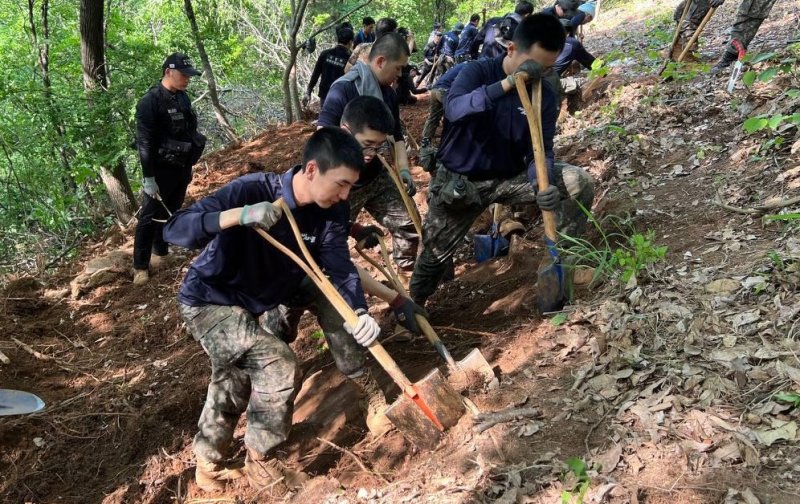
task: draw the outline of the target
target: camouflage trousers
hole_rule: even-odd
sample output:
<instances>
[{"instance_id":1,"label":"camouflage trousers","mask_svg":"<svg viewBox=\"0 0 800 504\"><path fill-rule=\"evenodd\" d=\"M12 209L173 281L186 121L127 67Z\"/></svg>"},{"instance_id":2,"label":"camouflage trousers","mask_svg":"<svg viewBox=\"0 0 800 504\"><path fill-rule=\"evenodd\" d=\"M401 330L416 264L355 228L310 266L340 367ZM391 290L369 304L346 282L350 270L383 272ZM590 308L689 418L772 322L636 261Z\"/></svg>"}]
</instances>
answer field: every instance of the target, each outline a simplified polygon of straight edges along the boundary
<instances>
[{"instance_id":1,"label":"camouflage trousers","mask_svg":"<svg viewBox=\"0 0 800 504\"><path fill-rule=\"evenodd\" d=\"M197 455L214 462L221 462L229 455L235 427L241 414L246 411L247 423L244 441L248 448L262 455L266 455L287 438L290 431L294 400L301 382L295 354L287 344L296 334L297 321L304 310L298 306L308 302L317 315L338 368L350 377L362 374L364 363L363 349L342 327L342 319L307 278L301 285L291 307L279 306L258 318L240 307L212 305L197 307L179 304L179 311L193 337L201 344L211 361L212 371L206 399L198 424L199 431L194 438L194 450Z\"/></svg>"},{"instance_id":2,"label":"camouflage trousers","mask_svg":"<svg viewBox=\"0 0 800 504\"><path fill-rule=\"evenodd\" d=\"M392 236L393 244L393 255L395 262L399 268L405 271L410 271L413 267L416 259L419 242L419 237L398 190L390 176L385 170L381 170L380 174L365 186L351 190L349 198L351 217L354 221L361 209L367 210L383 227L388 229Z\"/></svg>"},{"instance_id":3,"label":"camouflage trousers","mask_svg":"<svg viewBox=\"0 0 800 504\"><path fill-rule=\"evenodd\" d=\"M467 205L454 206L443 201L441 195L442 189L456 175L440 165L429 187L429 209L424 222L424 248L416 264L410 285L411 297L418 302L423 302L434 293L446 269L446 265L477 217L493 203L512 205L536 205L535 191L524 172L511 179L499 180L472 181L477 197ZM581 168L561 162L555 162L556 177L550 182L561 191L562 199L560 208L556 213L559 232L572 236L578 236L583 233L588 218L577 203L590 210L595 195L591 176Z\"/></svg>"},{"instance_id":4,"label":"camouflage trousers","mask_svg":"<svg viewBox=\"0 0 800 504\"><path fill-rule=\"evenodd\" d=\"M428 115L423 127L422 137L422 141L428 140L429 142L433 140L440 123L444 115L444 103L447 91L439 88L435 88L430 90L429 108Z\"/></svg>"},{"instance_id":5,"label":"camouflage trousers","mask_svg":"<svg viewBox=\"0 0 800 504\"><path fill-rule=\"evenodd\" d=\"M739 6L736 19L731 29L730 40L739 40L746 49L757 33L762 23L768 16L776 0L743 0ZM681 36L688 41L710 8L708 0L691 0L692 4L681 28ZM684 8L685 2L681 2L676 8L673 19L678 22ZM737 49L729 42L726 48L726 52L733 56L739 55Z\"/></svg>"}]
</instances>

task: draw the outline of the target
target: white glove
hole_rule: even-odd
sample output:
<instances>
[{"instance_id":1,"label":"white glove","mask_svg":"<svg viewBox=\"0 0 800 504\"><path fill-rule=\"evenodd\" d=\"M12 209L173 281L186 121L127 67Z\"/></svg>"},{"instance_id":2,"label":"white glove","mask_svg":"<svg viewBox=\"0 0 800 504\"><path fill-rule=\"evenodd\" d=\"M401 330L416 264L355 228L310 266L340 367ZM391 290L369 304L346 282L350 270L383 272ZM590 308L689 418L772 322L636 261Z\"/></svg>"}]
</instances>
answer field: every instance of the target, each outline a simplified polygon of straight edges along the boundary
<instances>
[{"instance_id":1,"label":"white glove","mask_svg":"<svg viewBox=\"0 0 800 504\"><path fill-rule=\"evenodd\" d=\"M365 347L367 347L375 341L380 333L380 328L376 320L369 315L364 309L358 309L355 313L359 315L356 327L354 328L346 322L344 324L344 329L355 338L358 343Z\"/></svg>"},{"instance_id":2,"label":"white glove","mask_svg":"<svg viewBox=\"0 0 800 504\"><path fill-rule=\"evenodd\" d=\"M159 188L154 177L145 177L144 179L143 188L144 192L150 197L154 199L159 192Z\"/></svg>"}]
</instances>

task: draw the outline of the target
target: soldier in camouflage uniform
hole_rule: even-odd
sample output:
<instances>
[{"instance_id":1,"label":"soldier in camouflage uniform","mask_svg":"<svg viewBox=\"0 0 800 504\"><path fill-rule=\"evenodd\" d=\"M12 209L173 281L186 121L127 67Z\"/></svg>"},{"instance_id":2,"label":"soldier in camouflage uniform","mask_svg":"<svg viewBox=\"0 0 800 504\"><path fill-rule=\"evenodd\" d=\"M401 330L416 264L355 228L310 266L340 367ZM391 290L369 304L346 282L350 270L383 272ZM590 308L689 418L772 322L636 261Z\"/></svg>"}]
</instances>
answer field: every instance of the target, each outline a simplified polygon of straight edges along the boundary
<instances>
[{"instance_id":1,"label":"soldier in camouflage uniform","mask_svg":"<svg viewBox=\"0 0 800 504\"><path fill-rule=\"evenodd\" d=\"M461 71L449 90L444 116L450 122L438 152L438 167L429 187L429 210L424 223L424 249L416 264L410 287L412 297L420 306L434 292L446 269L446 263L477 216L492 203L515 204L537 204L541 209L556 212L559 231L574 237L582 232L588 219L577 203L589 209L593 200L593 182L582 168L554 161L553 146L558 111L556 93L548 82L543 81L541 124L550 183L546 190L538 191L529 127L514 82L514 74L524 71L531 80L541 80L548 67L553 65L564 46L565 33L558 19L545 13L526 17L517 27L506 56L469 63Z\"/></svg>"},{"instance_id":2,"label":"soldier in camouflage uniform","mask_svg":"<svg viewBox=\"0 0 800 504\"><path fill-rule=\"evenodd\" d=\"M711 74L716 74L737 60L738 52L730 41L737 40L746 48L755 36L762 23L768 16L776 0L743 0L739 6L736 19L731 30L730 39L720 60L711 70ZM687 0L692 2L682 25L680 38L676 48L678 54L691 37L711 7L720 7L725 0ZM681 2L676 8L674 16L675 22L679 21L686 2Z\"/></svg>"},{"instance_id":3,"label":"soldier in camouflage uniform","mask_svg":"<svg viewBox=\"0 0 800 504\"><path fill-rule=\"evenodd\" d=\"M348 212L346 199L363 166L362 149L352 136L337 128L324 128L314 133L306 145L302 164L283 174L257 173L243 176L171 217L164 230L164 240L187 248L204 249L187 272L178 295L180 313L193 337L201 344L211 360L212 372L207 398L198 424L199 430L193 442L197 460L196 481L206 491L223 489L226 480L241 476L243 472L227 466L234 429L241 413L247 411L247 427L244 440L247 451L244 472L254 488L268 488L290 472L274 455L275 448L287 438L291 423L293 404L301 380L295 355L287 344L293 339L299 314L305 306L314 309L338 369L356 384L364 395L370 428L388 429L390 422L379 414L387 404L376 381L364 366L363 347L375 341L381 329L368 312L357 270L350 260L347 244ZM299 248L286 218L282 220L280 206L272 203L281 197L293 212L308 249L360 319L355 327L347 325L297 265L248 227L262 228L299 255Z\"/></svg>"},{"instance_id":4,"label":"soldier in camouflage uniform","mask_svg":"<svg viewBox=\"0 0 800 504\"><path fill-rule=\"evenodd\" d=\"M395 138L394 155L388 157L396 159L399 174L409 195L413 196L417 190L411 174L403 135L397 95L391 85L399 75L400 69L407 64L409 52L405 40L397 33L386 33L374 43L369 65L359 63L351 72L335 82L330 90L319 116L318 126L346 127L343 117L346 106L359 97L373 97L382 101L391 113L391 131L385 132L374 128L387 129L388 123L370 118L376 126L371 129L374 137L386 138L388 132ZM351 196L352 219L356 218L358 211L364 208L389 229L393 237L395 261L400 270L409 271L414 267L419 239L399 192L376 155L381 148L385 157L392 153L382 145L384 140L376 141L369 145L365 145L368 163ZM368 105L361 115L370 113ZM363 116L357 122L365 124ZM350 131L358 136L358 132Z\"/></svg>"}]
</instances>

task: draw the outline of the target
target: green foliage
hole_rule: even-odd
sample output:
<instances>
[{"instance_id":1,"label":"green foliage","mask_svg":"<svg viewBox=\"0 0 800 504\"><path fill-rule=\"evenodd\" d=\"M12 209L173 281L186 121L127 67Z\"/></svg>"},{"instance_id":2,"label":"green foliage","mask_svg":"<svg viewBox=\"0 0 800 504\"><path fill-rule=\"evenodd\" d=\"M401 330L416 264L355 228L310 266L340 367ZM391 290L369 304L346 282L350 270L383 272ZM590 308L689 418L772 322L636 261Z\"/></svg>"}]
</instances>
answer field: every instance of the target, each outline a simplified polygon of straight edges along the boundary
<instances>
[{"instance_id":1,"label":"green foliage","mask_svg":"<svg viewBox=\"0 0 800 504\"><path fill-rule=\"evenodd\" d=\"M628 237L628 244L619 248L614 251L612 265L617 267L622 273L621 277L623 282L627 282L630 278L644 270L648 265L656 263L665 259L667 248L666 246L658 246L654 244L655 236L654 231L650 230L643 235L638 233Z\"/></svg>"},{"instance_id":2,"label":"green foliage","mask_svg":"<svg viewBox=\"0 0 800 504\"><path fill-rule=\"evenodd\" d=\"M783 392L777 393L772 397L777 400L788 404L795 408L800 408L800 393L793 391L788 392Z\"/></svg>"},{"instance_id":3,"label":"green foliage","mask_svg":"<svg viewBox=\"0 0 800 504\"><path fill-rule=\"evenodd\" d=\"M573 457L566 460L565 465L567 466L563 477L570 476L576 480L575 486L568 491L566 490L562 491L561 498L561 504L582 503L585 496L588 491L590 484L590 478L587 471L588 467L585 461L577 457Z\"/></svg>"},{"instance_id":4,"label":"green foliage","mask_svg":"<svg viewBox=\"0 0 800 504\"><path fill-rule=\"evenodd\" d=\"M592 63L591 69L588 75L588 79L592 80L591 79L604 77L608 74L610 70L605 64L605 60L598 58Z\"/></svg>"},{"instance_id":5,"label":"green foliage","mask_svg":"<svg viewBox=\"0 0 800 504\"><path fill-rule=\"evenodd\" d=\"M550 323L554 326L559 326L566 322L568 318L568 314L564 313L558 313L550 319Z\"/></svg>"},{"instance_id":6,"label":"green foliage","mask_svg":"<svg viewBox=\"0 0 800 504\"><path fill-rule=\"evenodd\" d=\"M636 232L629 222L615 216L607 216L604 220L609 222L615 231L606 231L600 222L596 220L589 210L581 205L582 210L600 237L600 243L594 244L586 239L561 234L560 245L562 253L577 265L582 265L595 268L594 280L602 276L617 277L625 284L634 276L641 280L641 274L650 266L666 259L667 247L655 245L655 231L649 230L643 234Z\"/></svg>"},{"instance_id":7,"label":"green foliage","mask_svg":"<svg viewBox=\"0 0 800 504\"><path fill-rule=\"evenodd\" d=\"M700 74L708 71L709 67L708 65L699 65L687 63L681 63L674 61L667 62L667 64L661 76L665 79L680 82L692 80Z\"/></svg>"}]
</instances>

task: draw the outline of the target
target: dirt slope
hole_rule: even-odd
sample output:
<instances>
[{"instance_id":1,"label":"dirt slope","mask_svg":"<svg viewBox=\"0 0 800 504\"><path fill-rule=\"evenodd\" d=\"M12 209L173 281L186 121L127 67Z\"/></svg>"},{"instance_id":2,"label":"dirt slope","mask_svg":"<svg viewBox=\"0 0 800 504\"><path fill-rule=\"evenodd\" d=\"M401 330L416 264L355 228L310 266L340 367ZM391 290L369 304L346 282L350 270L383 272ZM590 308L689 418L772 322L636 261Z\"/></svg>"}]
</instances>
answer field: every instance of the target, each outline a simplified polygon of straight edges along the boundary
<instances>
[{"instance_id":1,"label":"dirt slope","mask_svg":"<svg viewBox=\"0 0 800 504\"><path fill-rule=\"evenodd\" d=\"M458 251L457 277L431 299L431 321L457 360L477 346L496 368L497 383L468 393L483 412L522 407L539 409L539 416L503 423L478 434L467 415L433 452L419 452L396 431L376 442L368 436L349 385L344 382L316 337L314 319L306 318L294 346L302 364L305 385L297 400L292 436L278 454L312 476L302 488L284 496L256 494L244 485L232 485L224 495L206 495L194 486L191 444L210 372L206 356L182 326L173 299L192 254L183 250L144 287L133 286L124 272L131 235L115 232L85 248L81 261L46 280L11 280L0 297L0 321L7 332L0 345L12 364L0 364L1 386L37 392L49 406L42 414L0 419L0 501L13 503L366 502L530 502L553 503L580 484L564 463L574 457L587 463L586 503L798 503L798 413L773 395L800 388L800 346L796 343L800 305L800 242L797 225L764 220L749 208L797 197L800 178L797 154L790 151L798 129L787 130L785 146L760 153L765 135L745 135L740 123L758 113L795 113L800 104L782 91L799 85L796 77L785 75L730 95L722 90L728 77L709 78L698 72L665 84L653 77L661 63L648 54L669 37L665 14L675 2L641 2L639 11L615 10L588 32L587 47L595 53L611 55L613 70L593 101L562 123L557 143L558 158L587 168L597 178L595 214L613 249L626 236L652 230L654 243L669 247L665 258L626 283L617 277L579 295L561 318L544 320L535 311L535 271L542 253L539 223L533 219L515 255L475 266L467 243ZM193 200L254 169L282 171L297 162L302 138L314 130L310 124L272 127L251 142L206 156L188 192ZM800 1L778 2L750 50L785 50L800 19ZM441 363L426 341L389 342L386 347L414 380ZM738 3L729 1L711 23L701 53L711 64ZM69 284L91 259L102 258L106 284L82 275L83 295L70 299ZM428 103L424 100L401 113L418 140ZM423 212L428 175L417 169L418 203ZM602 251L603 235L595 228L587 237ZM390 330L383 304L371 308Z\"/></svg>"}]
</instances>

